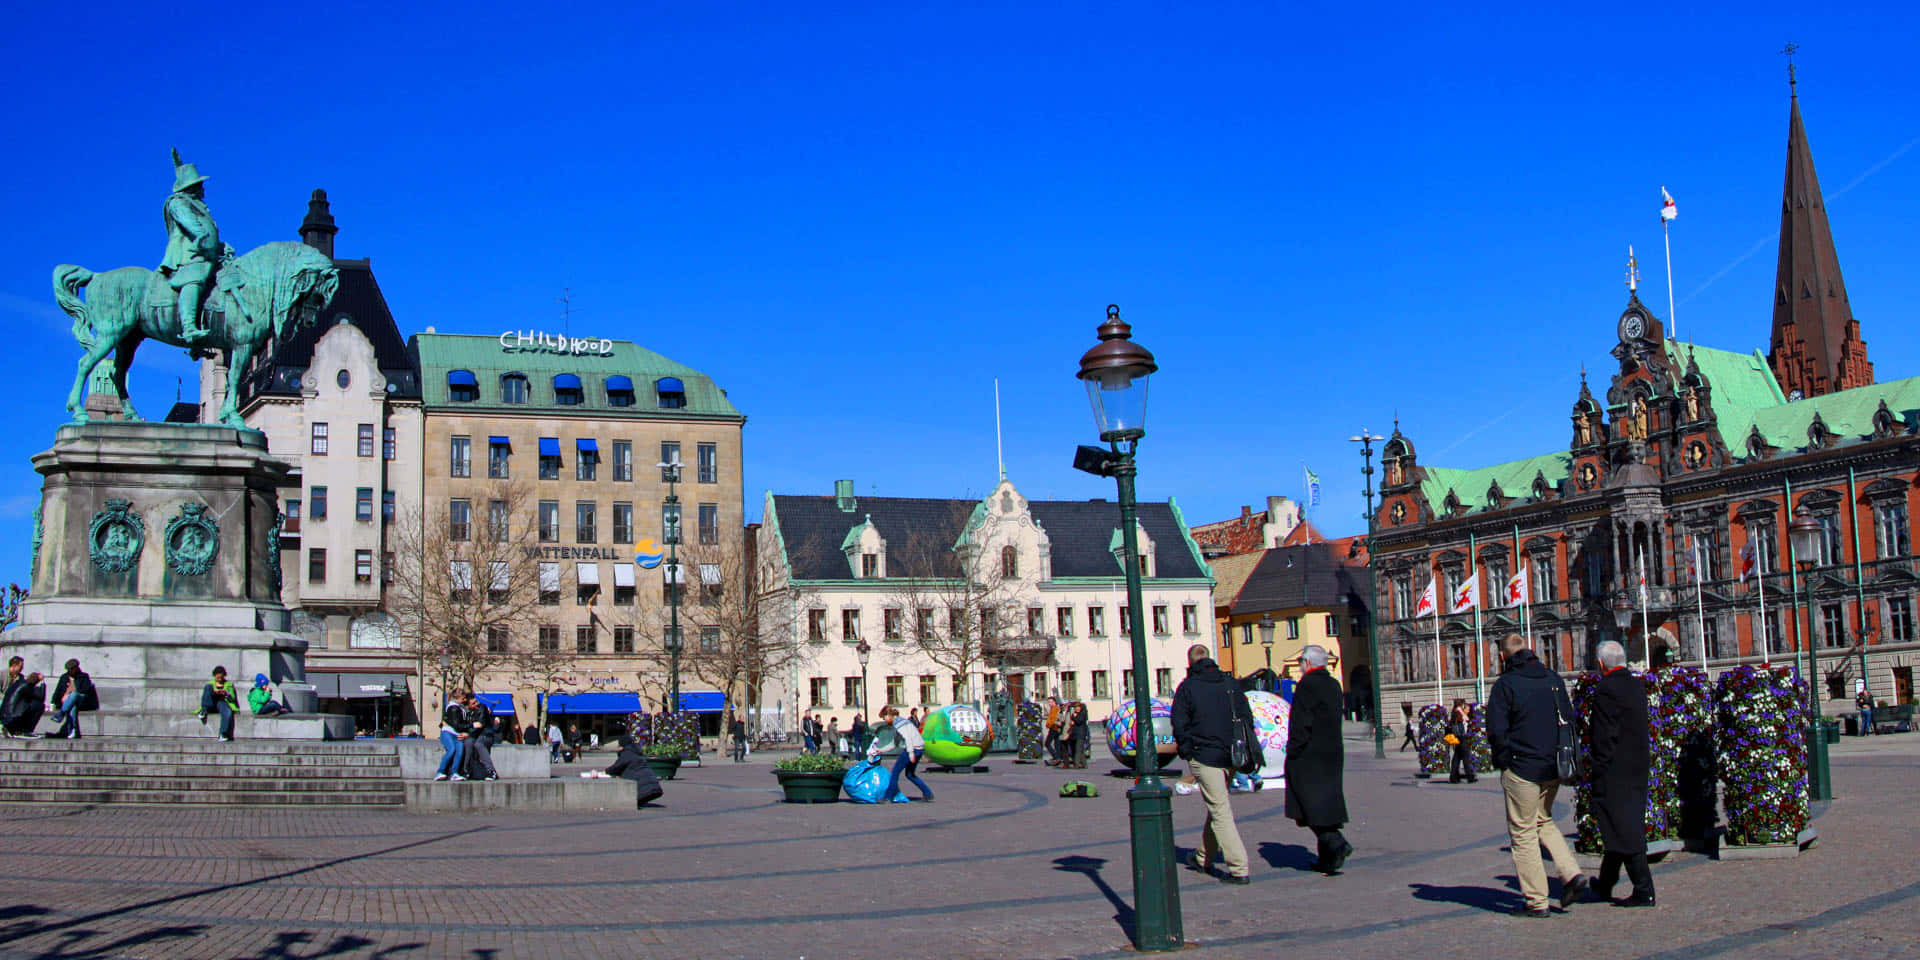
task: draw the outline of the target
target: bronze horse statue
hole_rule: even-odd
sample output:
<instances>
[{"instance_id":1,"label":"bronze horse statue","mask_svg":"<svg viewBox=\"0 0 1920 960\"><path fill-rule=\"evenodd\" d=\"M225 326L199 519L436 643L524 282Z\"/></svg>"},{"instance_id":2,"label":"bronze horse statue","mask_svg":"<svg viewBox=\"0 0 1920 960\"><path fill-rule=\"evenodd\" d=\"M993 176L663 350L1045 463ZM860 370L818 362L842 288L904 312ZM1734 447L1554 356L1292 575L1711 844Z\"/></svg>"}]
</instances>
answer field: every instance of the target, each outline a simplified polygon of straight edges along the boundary
<instances>
[{"instance_id":1,"label":"bronze horse statue","mask_svg":"<svg viewBox=\"0 0 1920 960\"><path fill-rule=\"evenodd\" d=\"M240 257L227 257L215 275L213 287L200 311L212 335L197 346L224 350L229 382L218 421L232 427L247 427L237 410L238 391L232 387L273 333L293 323L311 324L337 291L338 274L330 258L301 242L268 242ZM73 335L85 349L66 407L77 423L88 422L83 400L88 378L110 351L113 355L112 382L127 420L139 420L127 394L126 377L139 344L148 339L186 348L173 292L162 275L141 267L124 267L97 274L79 266L62 264L53 270L53 288L61 309L74 319ZM85 303L79 298L80 289L91 287Z\"/></svg>"}]
</instances>

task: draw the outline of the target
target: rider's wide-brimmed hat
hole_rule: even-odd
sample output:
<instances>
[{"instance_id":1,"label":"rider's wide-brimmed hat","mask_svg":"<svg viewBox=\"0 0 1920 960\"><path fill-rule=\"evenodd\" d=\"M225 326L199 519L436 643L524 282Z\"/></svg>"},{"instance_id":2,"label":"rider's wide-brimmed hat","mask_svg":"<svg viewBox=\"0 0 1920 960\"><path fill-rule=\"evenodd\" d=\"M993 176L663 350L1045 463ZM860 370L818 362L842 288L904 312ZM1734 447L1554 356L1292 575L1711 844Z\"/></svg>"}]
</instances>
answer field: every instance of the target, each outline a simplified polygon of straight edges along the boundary
<instances>
[{"instance_id":1,"label":"rider's wide-brimmed hat","mask_svg":"<svg viewBox=\"0 0 1920 960\"><path fill-rule=\"evenodd\" d=\"M176 147L172 154L176 177L172 190L176 192L180 192L205 181L207 177L199 174L195 165L191 163L183 163Z\"/></svg>"}]
</instances>

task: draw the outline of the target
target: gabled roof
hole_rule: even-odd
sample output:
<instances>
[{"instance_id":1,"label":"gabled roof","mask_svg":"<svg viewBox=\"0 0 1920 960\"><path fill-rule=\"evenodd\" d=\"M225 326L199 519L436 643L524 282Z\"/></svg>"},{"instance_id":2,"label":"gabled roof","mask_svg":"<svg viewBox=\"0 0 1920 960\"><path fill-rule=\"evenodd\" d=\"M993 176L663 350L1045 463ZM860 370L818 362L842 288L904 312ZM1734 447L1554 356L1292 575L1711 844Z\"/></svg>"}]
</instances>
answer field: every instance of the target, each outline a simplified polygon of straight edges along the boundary
<instances>
[{"instance_id":1,"label":"gabled roof","mask_svg":"<svg viewBox=\"0 0 1920 960\"><path fill-rule=\"evenodd\" d=\"M1504 494L1509 497L1523 499L1532 496L1532 485L1536 476L1543 474L1551 486L1570 475L1572 457L1569 452L1561 451L1477 469L1463 469L1423 466L1425 477L1422 483L1422 493L1436 514L1441 512L1447 492L1452 489L1462 506L1471 509L1486 506L1486 496L1491 483L1498 481Z\"/></svg>"},{"instance_id":2,"label":"gabled roof","mask_svg":"<svg viewBox=\"0 0 1920 960\"><path fill-rule=\"evenodd\" d=\"M1744 456L1745 444L1756 411L1784 404L1786 400L1764 355L1757 351L1746 354L1704 347L1668 340L1665 345L1669 361L1676 370L1686 370L1689 362L1693 362L1711 389L1712 404L1721 440L1735 456Z\"/></svg>"},{"instance_id":3,"label":"gabled roof","mask_svg":"<svg viewBox=\"0 0 1920 960\"><path fill-rule=\"evenodd\" d=\"M914 573L899 561L911 556L938 558L944 576L958 575L952 548L965 535L980 500L861 496L854 500L852 511L843 511L834 496L801 496L772 494L771 520L776 523L795 580L834 580L851 578L853 569L840 549L850 530L870 521L888 544L887 577L894 578ZM1052 573L1055 578L1122 577L1120 563L1107 546L1119 523L1119 505L1106 501L1027 501L1033 519L1043 527L1051 544ZM1171 503L1145 502L1139 504L1139 522L1155 543L1158 578L1208 578L1208 574L1192 547Z\"/></svg>"},{"instance_id":4,"label":"gabled roof","mask_svg":"<svg viewBox=\"0 0 1920 960\"><path fill-rule=\"evenodd\" d=\"M1231 614L1236 616L1271 611L1304 608L1333 608L1365 603L1371 581L1369 571L1342 563L1333 546L1326 544L1296 546L1265 550L1230 607Z\"/></svg>"},{"instance_id":5,"label":"gabled roof","mask_svg":"<svg viewBox=\"0 0 1920 960\"><path fill-rule=\"evenodd\" d=\"M555 408L553 377L567 373L580 378L585 402L558 408L566 411L639 416L710 417L744 419L709 375L625 340L611 340L608 355L593 351L578 354L504 347L502 335L470 335L423 333L409 341L421 372L422 396L428 406L492 412L525 412L530 408ZM446 375L455 369L472 372L479 385L479 399L471 403L451 403ZM529 380L530 396L527 404L501 404L500 377L509 373L523 373ZM617 375L631 379L638 405L619 407L610 406L604 380ZM685 407L659 408L654 385L662 378L678 378L684 389Z\"/></svg>"},{"instance_id":6,"label":"gabled roof","mask_svg":"<svg viewBox=\"0 0 1920 960\"><path fill-rule=\"evenodd\" d=\"M1215 575L1214 603L1218 606L1230 606L1236 599L1266 551L1257 551L1215 558L1210 563Z\"/></svg>"},{"instance_id":7,"label":"gabled roof","mask_svg":"<svg viewBox=\"0 0 1920 960\"><path fill-rule=\"evenodd\" d=\"M1883 399L1893 416L1909 426L1920 422L1920 377L1873 384L1771 407L1754 414L1753 421L1770 445L1789 450L1808 446L1808 429L1816 412L1833 436L1842 440L1855 440L1870 436L1874 431L1873 417ZM1736 456L1745 456L1744 435L1741 446L1734 448Z\"/></svg>"}]
</instances>

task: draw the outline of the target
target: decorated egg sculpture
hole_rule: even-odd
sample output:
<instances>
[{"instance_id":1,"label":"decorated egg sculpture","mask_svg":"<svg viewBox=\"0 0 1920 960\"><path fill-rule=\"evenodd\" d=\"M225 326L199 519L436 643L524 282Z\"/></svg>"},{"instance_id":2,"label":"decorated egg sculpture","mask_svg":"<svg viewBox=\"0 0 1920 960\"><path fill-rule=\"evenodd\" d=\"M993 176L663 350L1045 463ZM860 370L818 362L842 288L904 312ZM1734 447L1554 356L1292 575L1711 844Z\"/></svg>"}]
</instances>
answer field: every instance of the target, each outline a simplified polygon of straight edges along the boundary
<instances>
[{"instance_id":1,"label":"decorated egg sculpture","mask_svg":"<svg viewBox=\"0 0 1920 960\"><path fill-rule=\"evenodd\" d=\"M1135 724L1136 700L1129 698L1122 701L1113 711L1106 722L1109 748L1113 756L1122 763L1130 765L1134 762L1136 738ZM1172 731L1172 704L1170 698L1154 698L1151 702L1151 718L1150 725L1157 752L1162 758L1177 755L1177 750Z\"/></svg>"},{"instance_id":2,"label":"decorated egg sculpture","mask_svg":"<svg viewBox=\"0 0 1920 960\"><path fill-rule=\"evenodd\" d=\"M1264 752L1264 764L1260 773L1266 779L1283 777L1289 727L1290 703L1278 695L1264 691L1249 691L1246 695L1251 709L1257 735Z\"/></svg>"},{"instance_id":3,"label":"decorated egg sculpture","mask_svg":"<svg viewBox=\"0 0 1920 960\"><path fill-rule=\"evenodd\" d=\"M991 724L984 713L972 705L956 704L931 710L924 721L921 732L925 745L925 754L932 763L952 767L972 766L983 757L992 738Z\"/></svg>"}]
</instances>

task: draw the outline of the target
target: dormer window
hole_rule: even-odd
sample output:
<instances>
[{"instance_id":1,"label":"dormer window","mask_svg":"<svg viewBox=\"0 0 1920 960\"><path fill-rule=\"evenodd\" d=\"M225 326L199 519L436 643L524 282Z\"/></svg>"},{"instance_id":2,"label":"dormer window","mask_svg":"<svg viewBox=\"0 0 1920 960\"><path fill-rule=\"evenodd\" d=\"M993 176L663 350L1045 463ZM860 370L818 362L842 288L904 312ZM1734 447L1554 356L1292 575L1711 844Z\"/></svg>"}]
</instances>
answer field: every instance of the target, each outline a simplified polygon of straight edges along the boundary
<instances>
[{"instance_id":1,"label":"dormer window","mask_svg":"<svg viewBox=\"0 0 1920 960\"><path fill-rule=\"evenodd\" d=\"M460 369L449 371L447 381L450 401L460 403L476 402L479 398L476 376L469 370Z\"/></svg>"},{"instance_id":2,"label":"dormer window","mask_svg":"<svg viewBox=\"0 0 1920 960\"><path fill-rule=\"evenodd\" d=\"M579 377L572 374L560 374L553 377L553 385L556 405L581 405L584 401L584 391Z\"/></svg>"},{"instance_id":3,"label":"dormer window","mask_svg":"<svg viewBox=\"0 0 1920 960\"><path fill-rule=\"evenodd\" d=\"M612 407L631 407L635 405L636 400L633 382L629 377L616 375L606 378L605 385L607 395L608 405Z\"/></svg>"},{"instance_id":4,"label":"dormer window","mask_svg":"<svg viewBox=\"0 0 1920 960\"><path fill-rule=\"evenodd\" d=\"M500 378L501 402L511 404L524 404L528 402L529 394L529 383L527 377L520 373L507 373Z\"/></svg>"},{"instance_id":5,"label":"dormer window","mask_svg":"<svg viewBox=\"0 0 1920 960\"><path fill-rule=\"evenodd\" d=\"M879 577L879 559L876 553L862 553L861 558L861 579L873 579Z\"/></svg>"},{"instance_id":6,"label":"dormer window","mask_svg":"<svg viewBox=\"0 0 1920 960\"><path fill-rule=\"evenodd\" d=\"M680 379L672 377L659 378L655 383L658 407L662 409L679 409L686 407L686 397L684 385Z\"/></svg>"}]
</instances>

